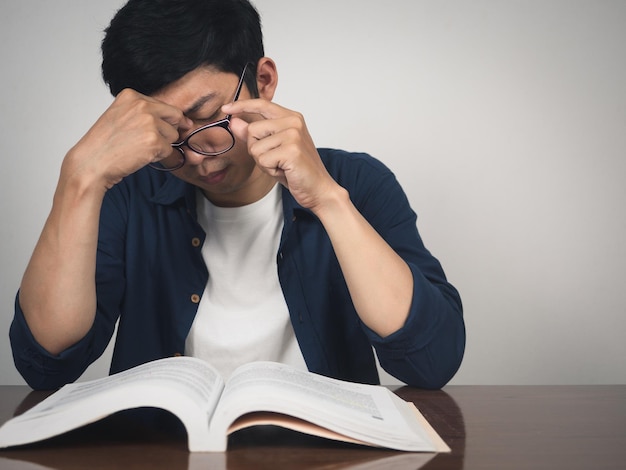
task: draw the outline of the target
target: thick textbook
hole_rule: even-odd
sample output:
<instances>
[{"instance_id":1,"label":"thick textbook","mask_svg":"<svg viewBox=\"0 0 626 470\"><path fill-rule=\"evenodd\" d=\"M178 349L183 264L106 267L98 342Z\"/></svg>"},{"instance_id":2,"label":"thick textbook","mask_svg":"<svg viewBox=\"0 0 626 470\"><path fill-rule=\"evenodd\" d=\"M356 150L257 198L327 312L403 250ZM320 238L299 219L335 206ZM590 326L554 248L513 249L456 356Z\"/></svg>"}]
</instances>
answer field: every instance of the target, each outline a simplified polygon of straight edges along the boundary
<instances>
[{"instance_id":1,"label":"thick textbook","mask_svg":"<svg viewBox=\"0 0 626 470\"><path fill-rule=\"evenodd\" d=\"M188 447L191 452L220 452L226 450L229 433L255 425L274 425L335 440L412 452L447 452L451 451L413 404L404 401L384 387L341 381L273 362L256 362L240 366L225 383L214 368L202 360L190 357L172 357L158 360L100 379L80 383L68 384L26 412L7 421L0 429L0 448L33 443L55 436L99 420L118 411L143 407L152 407L166 410L178 417L187 430Z\"/></svg>"}]
</instances>

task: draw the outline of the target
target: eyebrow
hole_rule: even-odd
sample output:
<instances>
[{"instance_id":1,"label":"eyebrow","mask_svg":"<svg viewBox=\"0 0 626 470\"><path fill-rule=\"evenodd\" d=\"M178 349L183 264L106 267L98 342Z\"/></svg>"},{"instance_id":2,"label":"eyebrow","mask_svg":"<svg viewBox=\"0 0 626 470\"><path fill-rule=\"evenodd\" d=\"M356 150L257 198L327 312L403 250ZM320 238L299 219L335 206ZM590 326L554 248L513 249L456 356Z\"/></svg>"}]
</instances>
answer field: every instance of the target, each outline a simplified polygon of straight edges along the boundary
<instances>
[{"instance_id":1,"label":"eyebrow","mask_svg":"<svg viewBox=\"0 0 626 470\"><path fill-rule=\"evenodd\" d=\"M199 110L208 102L214 100L218 93L210 93L199 98L188 108L184 112L185 115L188 116L193 114Z\"/></svg>"}]
</instances>

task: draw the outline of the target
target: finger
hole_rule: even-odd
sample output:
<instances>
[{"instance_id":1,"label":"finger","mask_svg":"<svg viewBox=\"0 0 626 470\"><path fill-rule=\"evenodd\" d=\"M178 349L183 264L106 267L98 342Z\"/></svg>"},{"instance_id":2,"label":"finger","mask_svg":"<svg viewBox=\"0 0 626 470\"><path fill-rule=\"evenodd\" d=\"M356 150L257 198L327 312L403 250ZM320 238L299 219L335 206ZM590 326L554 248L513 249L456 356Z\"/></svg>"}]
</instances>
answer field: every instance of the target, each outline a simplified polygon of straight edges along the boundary
<instances>
[{"instance_id":1,"label":"finger","mask_svg":"<svg viewBox=\"0 0 626 470\"><path fill-rule=\"evenodd\" d=\"M160 107L153 112L155 112L156 122L155 124L158 131L169 144L180 141L182 136L195 127L193 121L185 116L181 111L166 104L165 107Z\"/></svg>"},{"instance_id":2,"label":"finger","mask_svg":"<svg viewBox=\"0 0 626 470\"><path fill-rule=\"evenodd\" d=\"M279 135L281 140L288 142L292 142L301 140L301 135L303 128L303 123L295 116L289 115L280 119L254 121L248 125L248 131L249 141L255 140L258 141L265 141L270 137Z\"/></svg>"},{"instance_id":3,"label":"finger","mask_svg":"<svg viewBox=\"0 0 626 470\"><path fill-rule=\"evenodd\" d=\"M239 100L235 102L227 104L222 107L222 111L227 114L257 114L261 116L265 119L274 119L282 117L289 113L290 111L270 101L263 99L252 99L248 100Z\"/></svg>"},{"instance_id":4,"label":"finger","mask_svg":"<svg viewBox=\"0 0 626 470\"><path fill-rule=\"evenodd\" d=\"M162 117L163 120L175 128L179 131L184 132L192 129L194 125L193 121L189 118L181 111L176 108L170 106L169 113Z\"/></svg>"},{"instance_id":5,"label":"finger","mask_svg":"<svg viewBox=\"0 0 626 470\"><path fill-rule=\"evenodd\" d=\"M286 171L288 168L288 163L285 159L280 145L268 150L262 154L255 157L257 165L261 170L274 178L284 186L288 188L288 181L286 175Z\"/></svg>"},{"instance_id":6,"label":"finger","mask_svg":"<svg viewBox=\"0 0 626 470\"><path fill-rule=\"evenodd\" d=\"M139 99L140 99L146 102L146 106L145 111L156 117L177 131L177 133L183 133L193 128L193 121L189 118L179 109L166 103L152 97L143 95L139 95Z\"/></svg>"},{"instance_id":7,"label":"finger","mask_svg":"<svg viewBox=\"0 0 626 470\"><path fill-rule=\"evenodd\" d=\"M232 118L230 122L230 128L236 138L244 142L248 142L248 130L249 124L245 121L239 118Z\"/></svg>"},{"instance_id":8,"label":"finger","mask_svg":"<svg viewBox=\"0 0 626 470\"><path fill-rule=\"evenodd\" d=\"M144 95L131 89L126 89L119 93L115 100L114 106L123 109L129 109L136 113L147 113L159 118L178 130L187 130L193 126L193 121L184 115L182 111L177 108L150 96Z\"/></svg>"},{"instance_id":9,"label":"finger","mask_svg":"<svg viewBox=\"0 0 626 470\"><path fill-rule=\"evenodd\" d=\"M157 119L156 123L156 127L157 131L162 137L168 145L172 143L176 142L180 140L180 136L182 131L173 126L168 122L161 119Z\"/></svg>"},{"instance_id":10,"label":"finger","mask_svg":"<svg viewBox=\"0 0 626 470\"><path fill-rule=\"evenodd\" d=\"M180 110L167 104L158 102L156 103L154 112L156 116L174 129L179 133L185 132L193 128L193 121L189 118Z\"/></svg>"},{"instance_id":11,"label":"finger","mask_svg":"<svg viewBox=\"0 0 626 470\"><path fill-rule=\"evenodd\" d=\"M261 139L253 138L248 141L249 149L250 153L258 159L272 151L285 146L290 142L285 137L282 132L267 135L267 136Z\"/></svg>"}]
</instances>

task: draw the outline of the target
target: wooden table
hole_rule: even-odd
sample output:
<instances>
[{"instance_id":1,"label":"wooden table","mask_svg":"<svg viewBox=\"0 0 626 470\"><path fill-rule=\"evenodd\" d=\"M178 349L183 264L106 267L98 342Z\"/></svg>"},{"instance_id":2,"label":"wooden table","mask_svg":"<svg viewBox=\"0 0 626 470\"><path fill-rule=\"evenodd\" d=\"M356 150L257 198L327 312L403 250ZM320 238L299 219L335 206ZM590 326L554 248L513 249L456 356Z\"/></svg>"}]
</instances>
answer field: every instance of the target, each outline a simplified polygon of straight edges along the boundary
<instances>
[{"instance_id":1,"label":"wooden table","mask_svg":"<svg viewBox=\"0 0 626 470\"><path fill-rule=\"evenodd\" d=\"M626 385L610 386L450 386L441 391L425 391L405 387L392 389L403 399L414 402L452 449L450 454L413 454L341 444L277 429L243 431L231 437L228 452L217 454L187 453L184 437L163 430L145 429L121 416L116 416L47 442L11 450L0 450L0 469L105 469L112 468L135 469L298 469L373 469L377 468L406 469L569 469L626 469ZM0 386L0 424L47 396L21 386Z\"/></svg>"}]
</instances>

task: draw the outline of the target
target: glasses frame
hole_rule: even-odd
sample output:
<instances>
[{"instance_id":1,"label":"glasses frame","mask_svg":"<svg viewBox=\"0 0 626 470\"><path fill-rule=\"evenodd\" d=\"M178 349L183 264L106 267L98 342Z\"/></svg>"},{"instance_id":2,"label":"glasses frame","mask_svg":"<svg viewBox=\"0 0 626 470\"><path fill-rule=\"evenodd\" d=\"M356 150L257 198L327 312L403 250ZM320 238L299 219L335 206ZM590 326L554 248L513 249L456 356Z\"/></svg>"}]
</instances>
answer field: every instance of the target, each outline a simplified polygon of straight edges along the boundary
<instances>
[{"instance_id":1,"label":"glasses frame","mask_svg":"<svg viewBox=\"0 0 626 470\"><path fill-rule=\"evenodd\" d=\"M165 167L160 162L154 163L150 163L149 166L154 169L160 171L169 172L177 170L183 167L186 162L186 157L184 147L198 154L205 156L216 156L221 155L231 150L235 144L235 137L230 128L230 124L232 113L222 119L207 124L195 129L181 141L172 143L171 146L180 152L181 156L181 160L179 164L173 167ZM208 152L196 149L189 145L189 140L198 133L214 127L220 127L224 129L230 134L232 142L226 149L215 152ZM233 103L237 101L242 90L246 73L250 64L246 63L242 72L232 101Z\"/></svg>"}]
</instances>

